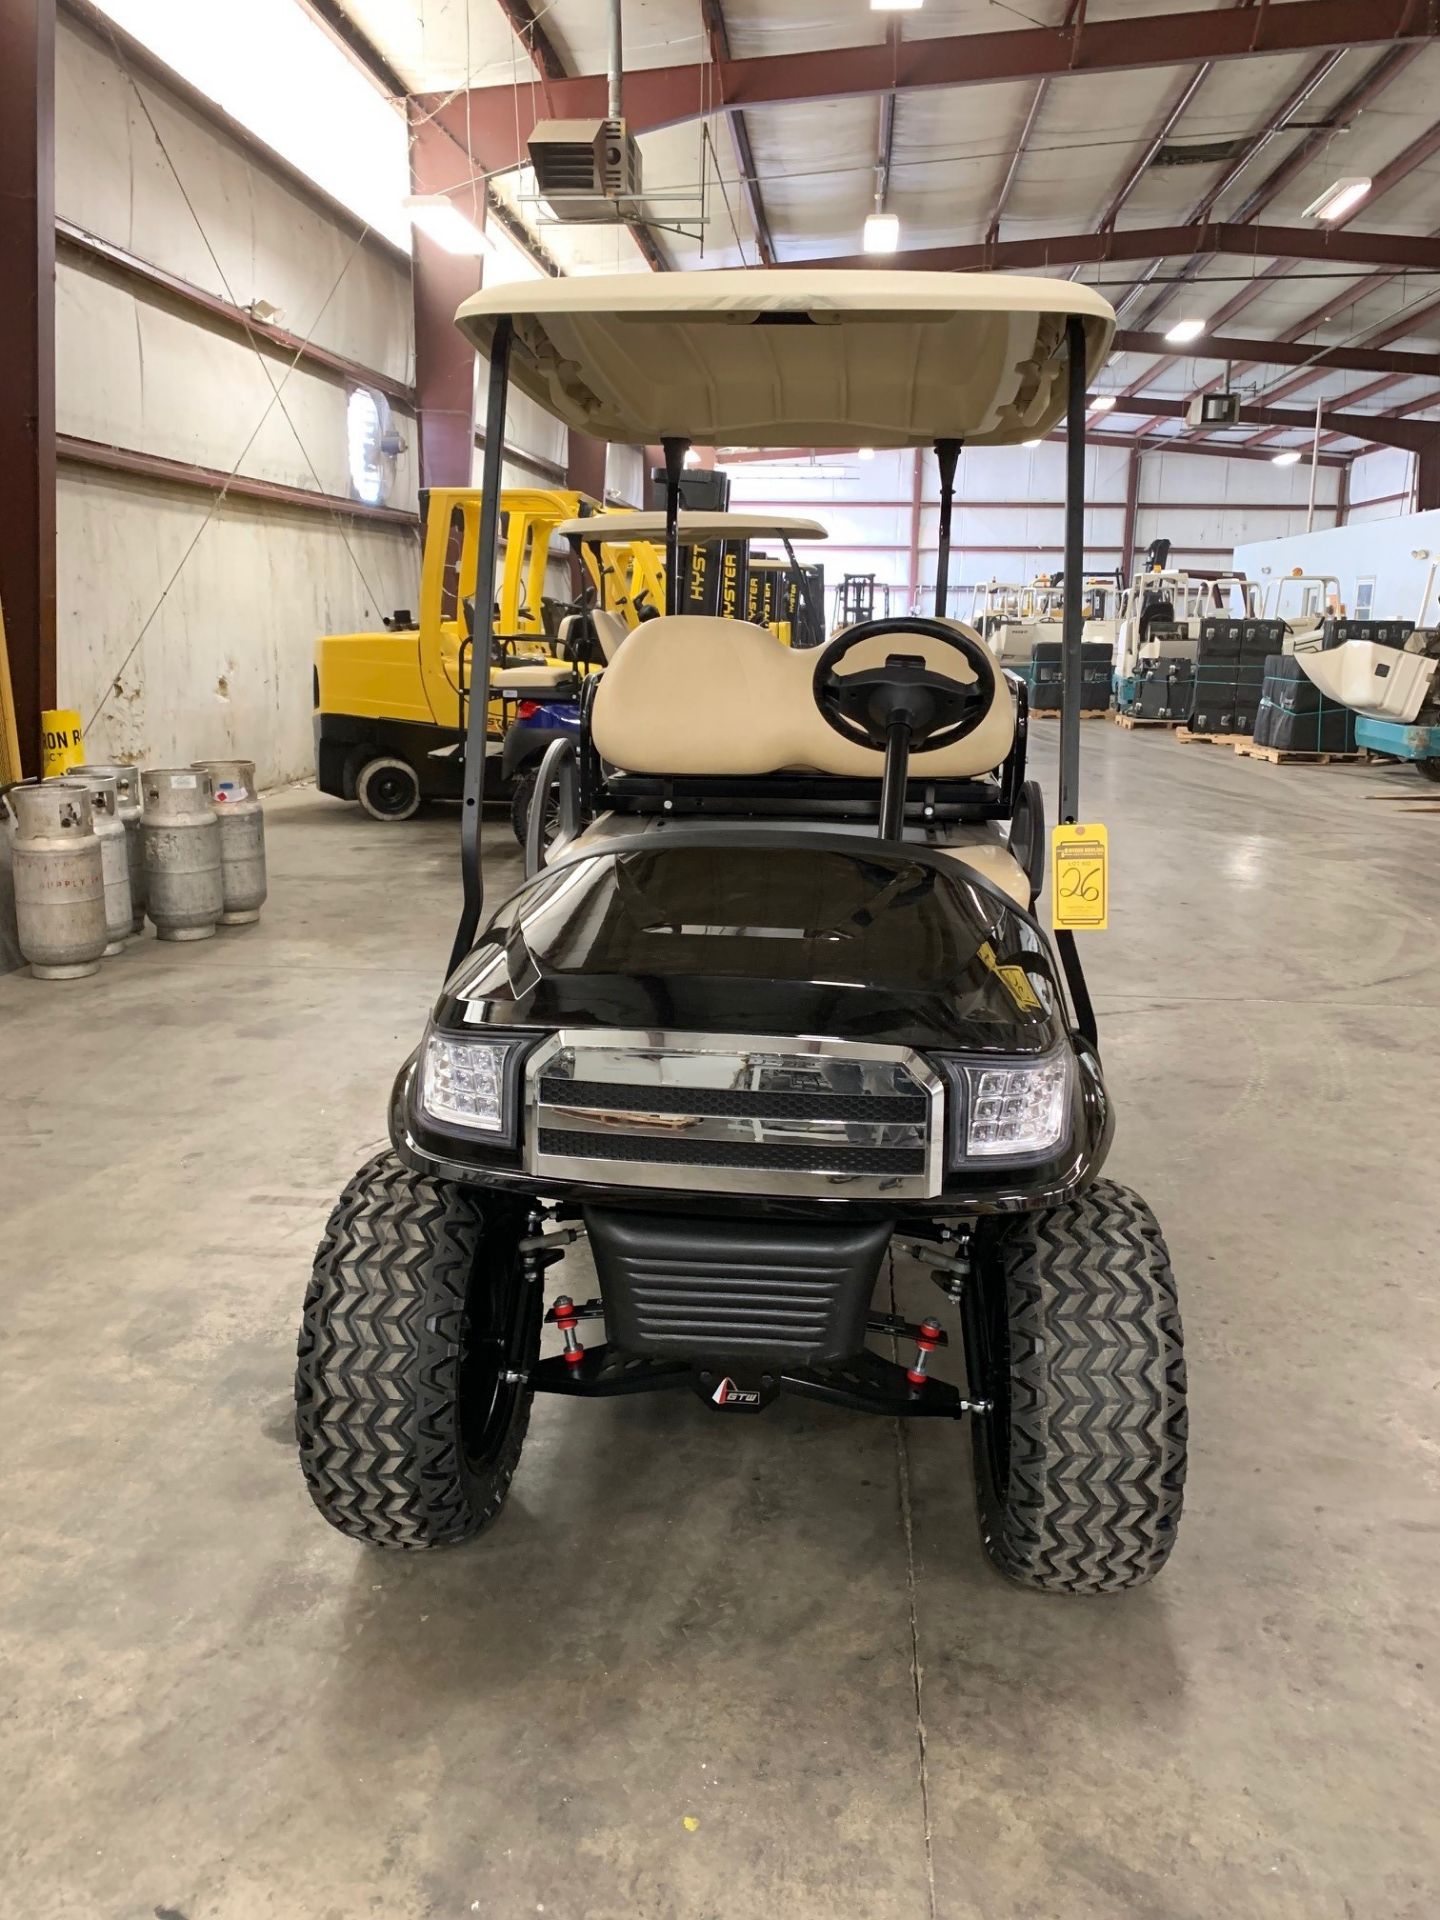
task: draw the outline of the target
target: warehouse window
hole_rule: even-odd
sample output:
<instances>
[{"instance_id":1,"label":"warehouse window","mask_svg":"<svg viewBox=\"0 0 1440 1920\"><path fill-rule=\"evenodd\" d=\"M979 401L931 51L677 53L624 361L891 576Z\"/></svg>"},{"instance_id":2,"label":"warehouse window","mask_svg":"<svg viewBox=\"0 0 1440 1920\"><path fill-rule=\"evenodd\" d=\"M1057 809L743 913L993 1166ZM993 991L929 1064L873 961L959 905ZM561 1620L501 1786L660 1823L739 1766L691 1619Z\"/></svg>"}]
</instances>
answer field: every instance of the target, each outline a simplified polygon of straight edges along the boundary
<instances>
[{"instance_id":1,"label":"warehouse window","mask_svg":"<svg viewBox=\"0 0 1440 1920\"><path fill-rule=\"evenodd\" d=\"M382 504L388 495L394 456L386 450L391 437L388 405L382 395L370 388L356 387L349 392L346 418L349 481L353 498L370 505Z\"/></svg>"}]
</instances>

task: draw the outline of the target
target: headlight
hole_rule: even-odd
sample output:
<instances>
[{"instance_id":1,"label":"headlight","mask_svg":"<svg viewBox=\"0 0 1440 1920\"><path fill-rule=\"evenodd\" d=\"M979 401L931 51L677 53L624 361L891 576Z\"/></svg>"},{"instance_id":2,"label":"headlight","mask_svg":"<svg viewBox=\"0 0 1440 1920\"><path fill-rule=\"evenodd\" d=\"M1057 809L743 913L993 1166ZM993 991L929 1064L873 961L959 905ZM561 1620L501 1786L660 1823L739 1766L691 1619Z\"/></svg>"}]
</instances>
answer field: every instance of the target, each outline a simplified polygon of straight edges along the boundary
<instances>
[{"instance_id":1,"label":"headlight","mask_svg":"<svg viewBox=\"0 0 1440 1920\"><path fill-rule=\"evenodd\" d=\"M515 1108L513 1063L518 1064L517 1040L480 1041L432 1032L426 1038L421 1065L420 1104L427 1116L451 1126L508 1138L512 1134Z\"/></svg>"},{"instance_id":2,"label":"headlight","mask_svg":"<svg viewBox=\"0 0 1440 1920\"><path fill-rule=\"evenodd\" d=\"M1073 1062L1068 1048L1061 1048L1038 1061L979 1064L945 1061L957 1110L951 1126L951 1167L979 1160L1020 1160L1037 1158L1058 1148L1068 1134Z\"/></svg>"}]
</instances>

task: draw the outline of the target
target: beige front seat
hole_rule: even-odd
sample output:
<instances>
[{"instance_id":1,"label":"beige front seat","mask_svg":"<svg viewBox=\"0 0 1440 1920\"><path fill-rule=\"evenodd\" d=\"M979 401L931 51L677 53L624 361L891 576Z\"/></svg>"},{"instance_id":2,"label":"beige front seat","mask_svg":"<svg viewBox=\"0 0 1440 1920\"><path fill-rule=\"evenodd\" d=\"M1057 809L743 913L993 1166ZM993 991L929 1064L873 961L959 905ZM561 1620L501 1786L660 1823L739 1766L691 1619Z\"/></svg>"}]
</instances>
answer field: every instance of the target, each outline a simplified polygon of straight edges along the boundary
<instances>
[{"instance_id":1,"label":"beige front seat","mask_svg":"<svg viewBox=\"0 0 1440 1920\"><path fill-rule=\"evenodd\" d=\"M599 683L592 716L592 738L602 758L622 771L655 775L759 776L793 770L878 779L883 769L883 750L850 743L828 725L816 705L812 689L818 650L789 648L763 627L706 616L673 616L646 622L633 631ZM990 773L1007 758L1014 736L1014 705L1007 686L986 655L992 698L983 720L968 736L948 748L911 754L912 778L964 778ZM977 676L961 654L921 635L889 635L865 644L846 657L844 673L879 666L893 652L923 656L931 669L966 682ZM951 623L981 646L973 629Z\"/></svg>"}]
</instances>

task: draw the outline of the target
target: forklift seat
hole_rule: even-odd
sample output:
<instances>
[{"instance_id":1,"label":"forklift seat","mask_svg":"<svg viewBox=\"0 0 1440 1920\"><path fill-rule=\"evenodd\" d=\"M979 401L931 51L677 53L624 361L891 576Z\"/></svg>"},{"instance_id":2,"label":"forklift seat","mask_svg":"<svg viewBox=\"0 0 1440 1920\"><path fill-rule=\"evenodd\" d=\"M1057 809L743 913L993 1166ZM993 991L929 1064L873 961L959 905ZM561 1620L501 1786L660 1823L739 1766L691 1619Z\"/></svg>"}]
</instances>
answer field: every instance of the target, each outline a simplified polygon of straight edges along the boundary
<instances>
[{"instance_id":1,"label":"forklift seat","mask_svg":"<svg viewBox=\"0 0 1440 1920\"><path fill-rule=\"evenodd\" d=\"M601 758L628 774L749 777L804 769L842 777L879 779L883 766L883 750L849 742L827 724L816 705L812 689L817 649L792 649L763 627L709 616L682 615L659 618L636 628L599 681L591 717L592 738ZM961 779L988 774L1004 763L1013 743L1016 711L1005 679L989 661L990 704L980 724L961 741L937 751L916 750L909 761L911 779ZM891 653L922 655L933 670L964 681L975 677L958 653L921 635L893 634L856 649L847 662L849 672L880 666ZM973 629L952 623L975 639Z\"/></svg>"}]
</instances>

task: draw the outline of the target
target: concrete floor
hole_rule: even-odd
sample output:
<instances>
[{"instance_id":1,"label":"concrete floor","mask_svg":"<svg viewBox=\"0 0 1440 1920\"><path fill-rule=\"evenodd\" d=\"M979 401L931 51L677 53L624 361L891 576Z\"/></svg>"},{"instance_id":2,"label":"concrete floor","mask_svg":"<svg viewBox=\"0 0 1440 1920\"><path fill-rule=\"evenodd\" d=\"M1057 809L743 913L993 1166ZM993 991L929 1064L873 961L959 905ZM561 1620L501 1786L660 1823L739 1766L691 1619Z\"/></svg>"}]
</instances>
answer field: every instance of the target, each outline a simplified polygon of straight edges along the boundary
<instances>
[{"instance_id":1,"label":"concrete floor","mask_svg":"<svg viewBox=\"0 0 1440 1920\"><path fill-rule=\"evenodd\" d=\"M1175 1561L1155 1586L1117 1601L1043 1600L1007 1587L980 1557L964 1434L788 1404L724 1427L689 1395L572 1406L542 1399L508 1511L473 1548L410 1560L367 1552L327 1530L305 1497L289 1431L294 1328L311 1251L335 1190L382 1138L385 1092L437 985L456 907L453 816L387 830L303 791L270 801L271 899L261 928L188 948L142 943L88 984L1 978L6 1524L0 1568L6 1792L0 1819L0 1909L17 1920L277 1920L784 1915L787 1920L1430 1920L1440 1907L1437 1150L1440 1146L1440 820L1369 796L1426 791L1413 774L1285 769L1098 723L1085 727L1088 812L1110 823L1116 862L1113 931L1087 945L1121 1125L1110 1170L1144 1190L1170 1233L1188 1326L1193 1390L1191 1495Z\"/></svg>"}]
</instances>

